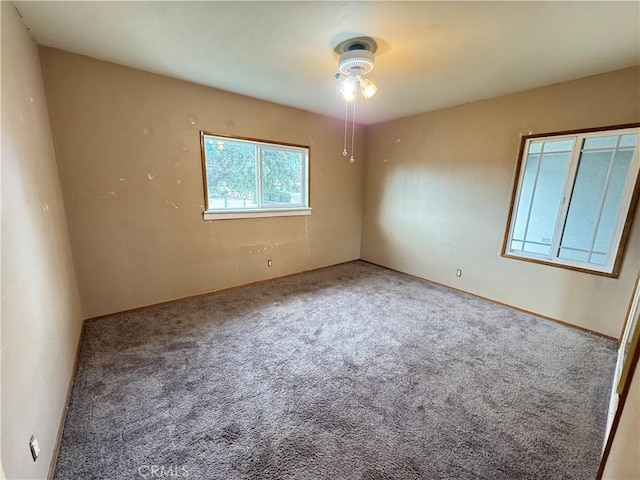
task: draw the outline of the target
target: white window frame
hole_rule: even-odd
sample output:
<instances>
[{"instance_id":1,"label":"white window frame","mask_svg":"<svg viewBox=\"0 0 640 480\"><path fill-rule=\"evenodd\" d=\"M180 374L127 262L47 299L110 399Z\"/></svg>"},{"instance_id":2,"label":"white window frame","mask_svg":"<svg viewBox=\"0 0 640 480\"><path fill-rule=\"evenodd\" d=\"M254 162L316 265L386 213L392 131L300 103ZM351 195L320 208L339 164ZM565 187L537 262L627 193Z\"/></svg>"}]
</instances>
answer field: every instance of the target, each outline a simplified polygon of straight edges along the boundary
<instances>
[{"instance_id":1,"label":"white window frame","mask_svg":"<svg viewBox=\"0 0 640 480\"><path fill-rule=\"evenodd\" d=\"M633 124L563 132L528 135L522 137L507 225L502 252L503 257L512 258L617 278L623 255L640 192L639 172L640 168L640 124ZM572 194L584 140L588 138L627 134L636 133L639 137L629 169L611 241L607 253L607 262L603 265L598 265L587 262L572 260L559 257L560 244ZM548 255L534 253L511 249L515 218L519 203L529 147L532 142L555 140L574 139L571 157L565 180L561 203Z\"/></svg>"},{"instance_id":2,"label":"white window frame","mask_svg":"<svg viewBox=\"0 0 640 480\"><path fill-rule=\"evenodd\" d=\"M273 142L249 138L210 133L201 130L200 135L201 153L203 173L203 182L205 202L205 210L203 214L204 220L213 220L232 219L310 215L312 211L309 202L309 179L310 147L301 145ZM207 177L207 163L205 145L205 141L210 139L216 141L230 141L247 144L256 147L256 166L258 207L249 209L217 209L209 208L209 197ZM302 155L301 172L302 170L301 201L300 205L280 204L271 204L267 206L262 205L262 153L263 149L298 153Z\"/></svg>"}]
</instances>

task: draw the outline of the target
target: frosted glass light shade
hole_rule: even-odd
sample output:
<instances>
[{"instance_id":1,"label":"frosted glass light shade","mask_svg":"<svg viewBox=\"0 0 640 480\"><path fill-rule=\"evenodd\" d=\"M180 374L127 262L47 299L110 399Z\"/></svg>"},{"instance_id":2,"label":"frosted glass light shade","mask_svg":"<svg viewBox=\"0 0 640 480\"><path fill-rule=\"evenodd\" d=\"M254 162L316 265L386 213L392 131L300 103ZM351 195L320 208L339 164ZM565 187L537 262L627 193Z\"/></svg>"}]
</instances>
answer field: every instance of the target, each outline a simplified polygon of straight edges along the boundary
<instances>
[{"instance_id":1,"label":"frosted glass light shade","mask_svg":"<svg viewBox=\"0 0 640 480\"><path fill-rule=\"evenodd\" d=\"M377 91L377 87L376 86L372 81L368 79L363 79L360 83L362 94L365 99L368 99L374 96Z\"/></svg>"},{"instance_id":2,"label":"frosted glass light shade","mask_svg":"<svg viewBox=\"0 0 640 480\"><path fill-rule=\"evenodd\" d=\"M340 92L344 101L348 103L352 103L355 99L356 93L356 78L349 76L343 81L340 87Z\"/></svg>"}]
</instances>

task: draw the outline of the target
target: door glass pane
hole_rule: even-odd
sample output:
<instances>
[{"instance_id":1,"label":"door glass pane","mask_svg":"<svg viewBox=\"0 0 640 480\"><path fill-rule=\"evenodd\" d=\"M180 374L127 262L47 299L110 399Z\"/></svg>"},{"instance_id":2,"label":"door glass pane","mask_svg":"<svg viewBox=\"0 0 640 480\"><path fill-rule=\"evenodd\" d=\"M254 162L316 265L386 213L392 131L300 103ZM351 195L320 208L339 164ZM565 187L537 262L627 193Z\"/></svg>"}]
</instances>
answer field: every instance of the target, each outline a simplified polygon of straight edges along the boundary
<instances>
[{"instance_id":1,"label":"door glass pane","mask_svg":"<svg viewBox=\"0 0 640 480\"><path fill-rule=\"evenodd\" d=\"M208 209L214 210L227 209L232 210L258 207L257 198L257 147L248 143L206 137L205 143L205 150L208 202Z\"/></svg>"},{"instance_id":2,"label":"door glass pane","mask_svg":"<svg viewBox=\"0 0 640 480\"><path fill-rule=\"evenodd\" d=\"M262 149L262 192L264 205L294 205L298 206L303 204L302 191L303 174L302 170L303 160L302 154L295 152L278 150Z\"/></svg>"},{"instance_id":3,"label":"door glass pane","mask_svg":"<svg viewBox=\"0 0 640 480\"><path fill-rule=\"evenodd\" d=\"M594 151L582 153L579 163L561 243L561 247L566 247L590 251L592 247L592 242L597 226L603 192L611 158L611 151ZM566 251L560 250L560 258L571 258L564 256Z\"/></svg>"}]
</instances>

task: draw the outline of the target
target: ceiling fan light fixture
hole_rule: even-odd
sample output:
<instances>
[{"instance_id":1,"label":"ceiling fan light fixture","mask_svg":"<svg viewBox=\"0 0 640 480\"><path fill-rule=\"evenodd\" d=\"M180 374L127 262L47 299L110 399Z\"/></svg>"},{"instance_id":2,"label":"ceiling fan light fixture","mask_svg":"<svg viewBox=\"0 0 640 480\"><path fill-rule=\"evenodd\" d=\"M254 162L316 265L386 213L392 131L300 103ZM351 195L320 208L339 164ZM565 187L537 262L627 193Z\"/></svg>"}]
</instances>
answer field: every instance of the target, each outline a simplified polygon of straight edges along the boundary
<instances>
[{"instance_id":1,"label":"ceiling fan light fixture","mask_svg":"<svg viewBox=\"0 0 640 480\"><path fill-rule=\"evenodd\" d=\"M366 99L373 97L377 90L377 86L370 80L364 77L373 70L375 66L375 53L377 49L377 44L371 37L359 37L353 39L347 40L339 44L334 50L340 55L338 62L338 77L341 75L346 77L340 87L340 92L344 101L348 103L353 103L357 95L357 85L359 85L362 96Z\"/></svg>"},{"instance_id":2,"label":"ceiling fan light fixture","mask_svg":"<svg viewBox=\"0 0 640 480\"><path fill-rule=\"evenodd\" d=\"M340 86L339 90L345 105L344 146L342 156L348 156L347 146L349 106L351 106L352 115L351 142L351 155L349 160L352 164L355 160L354 155L357 93L359 89L365 100L374 96L377 91L377 87L373 81L366 79L365 75L369 73L374 69L375 63L374 55L377 49L377 45L374 39L369 37L359 37L343 41L333 49L339 55L338 66L338 72L334 78L345 77Z\"/></svg>"}]
</instances>

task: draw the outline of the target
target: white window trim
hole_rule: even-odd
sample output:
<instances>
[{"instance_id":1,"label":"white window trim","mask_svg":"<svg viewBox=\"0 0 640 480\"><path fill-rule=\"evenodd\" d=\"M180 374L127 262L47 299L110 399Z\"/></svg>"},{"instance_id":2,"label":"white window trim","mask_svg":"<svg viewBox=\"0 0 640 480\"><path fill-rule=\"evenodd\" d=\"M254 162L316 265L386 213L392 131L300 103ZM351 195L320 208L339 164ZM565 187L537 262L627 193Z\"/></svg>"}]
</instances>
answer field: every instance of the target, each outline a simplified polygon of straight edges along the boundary
<instances>
[{"instance_id":1,"label":"white window trim","mask_svg":"<svg viewBox=\"0 0 640 480\"><path fill-rule=\"evenodd\" d=\"M266 207L247 209L206 209L203 213L203 220L213 220L297 216L306 216L311 215L312 210L309 197L309 181L310 147L301 145L287 144L272 142L250 138L210 133L200 130L203 183L205 204L208 208L208 193L206 153L204 143L207 138L251 144L256 147L257 163L257 197L262 203L262 150L267 149L300 153L304 156L301 168L302 172L301 197L301 203L296 205L288 204L273 204Z\"/></svg>"},{"instance_id":2,"label":"white window trim","mask_svg":"<svg viewBox=\"0 0 640 480\"><path fill-rule=\"evenodd\" d=\"M312 209L310 208L299 208L277 209L275 208L267 210L263 209L257 210L250 210L246 209L240 210L230 210L222 211L208 210L203 213L204 220L241 219L242 218L258 218L278 216L306 216L311 215Z\"/></svg>"},{"instance_id":3,"label":"white window trim","mask_svg":"<svg viewBox=\"0 0 640 480\"><path fill-rule=\"evenodd\" d=\"M514 181L515 187L511 202L506 233L502 253L502 257L513 258L613 277L617 277L626 240L638 198L640 183L640 147L637 143L631 162L616 221L616 225L607 251L608 256L606 265L599 265L557 257L562 235L562 226L567 216L583 140L587 138L636 133L640 136L640 126L629 126L625 126L575 131L564 134L542 134L523 136L521 144L516 177ZM562 200L549 255L538 254L511 249L511 245L516 214L520 197L529 146L532 142L548 140L574 139L574 144L564 187Z\"/></svg>"}]
</instances>

